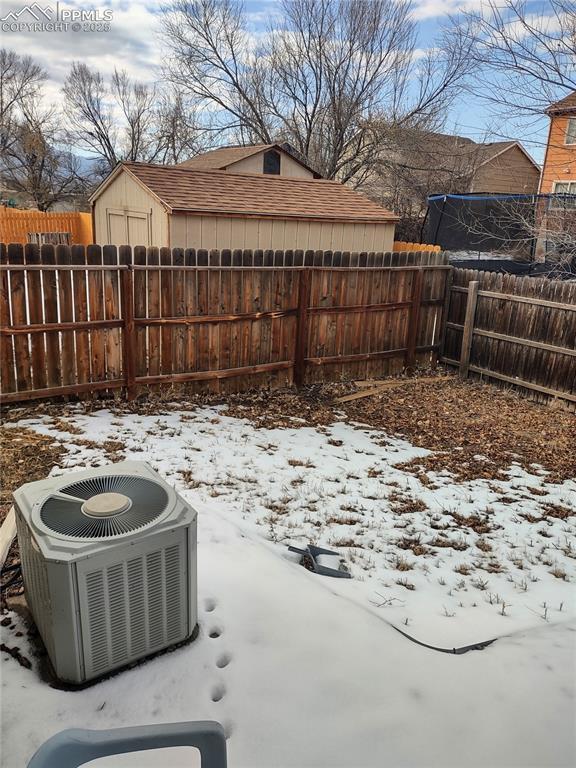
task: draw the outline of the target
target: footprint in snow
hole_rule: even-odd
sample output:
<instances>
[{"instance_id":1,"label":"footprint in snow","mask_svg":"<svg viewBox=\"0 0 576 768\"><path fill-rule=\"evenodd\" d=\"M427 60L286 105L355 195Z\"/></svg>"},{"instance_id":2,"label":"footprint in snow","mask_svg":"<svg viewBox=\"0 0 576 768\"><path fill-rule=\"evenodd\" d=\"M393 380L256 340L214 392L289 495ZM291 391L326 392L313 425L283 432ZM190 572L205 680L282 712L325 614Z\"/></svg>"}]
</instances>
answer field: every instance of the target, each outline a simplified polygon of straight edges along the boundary
<instances>
[{"instance_id":1,"label":"footprint in snow","mask_svg":"<svg viewBox=\"0 0 576 768\"><path fill-rule=\"evenodd\" d=\"M212 639L216 639L220 637L222 633L222 628L218 626L215 626L210 629L209 633L209 637Z\"/></svg>"},{"instance_id":2,"label":"footprint in snow","mask_svg":"<svg viewBox=\"0 0 576 768\"><path fill-rule=\"evenodd\" d=\"M217 601L212 598L207 598L204 602L204 607L207 613L208 612L212 612L215 610L217 603L215 602Z\"/></svg>"},{"instance_id":3,"label":"footprint in snow","mask_svg":"<svg viewBox=\"0 0 576 768\"><path fill-rule=\"evenodd\" d=\"M212 702L216 703L222 700L226 693L226 687L222 684L217 684L212 688L211 697Z\"/></svg>"},{"instance_id":4,"label":"footprint in snow","mask_svg":"<svg viewBox=\"0 0 576 768\"><path fill-rule=\"evenodd\" d=\"M232 657L228 653L224 653L219 655L216 661L216 666L220 669L226 668L230 662Z\"/></svg>"}]
</instances>

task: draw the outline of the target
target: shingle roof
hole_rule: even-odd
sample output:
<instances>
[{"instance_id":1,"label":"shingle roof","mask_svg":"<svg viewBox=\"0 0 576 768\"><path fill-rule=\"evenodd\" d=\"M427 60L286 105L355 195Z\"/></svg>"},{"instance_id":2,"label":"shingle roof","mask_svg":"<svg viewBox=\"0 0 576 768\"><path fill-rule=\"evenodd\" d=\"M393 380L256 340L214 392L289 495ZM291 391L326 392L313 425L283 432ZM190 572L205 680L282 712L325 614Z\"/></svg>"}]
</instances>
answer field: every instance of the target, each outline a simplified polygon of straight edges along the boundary
<instances>
[{"instance_id":1,"label":"shingle roof","mask_svg":"<svg viewBox=\"0 0 576 768\"><path fill-rule=\"evenodd\" d=\"M441 170L456 170L462 168L463 161L476 167L490 160L502 152L514 146L519 142L513 140L494 142L486 142L480 143L468 138L455 135L436 133L416 132L413 139L413 152L423 155L437 162Z\"/></svg>"},{"instance_id":2,"label":"shingle roof","mask_svg":"<svg viewBox=\"0 0 576 768\"><path fill-rule=\"evenodd\" d=\"M546 111L549 114L559 114L565 112L569 112L576 111L576 90L564 98L550 105Z\"/></svg>"},{"instance_id":3,"label":"shingle roof","mask_svg":"<svg viewBox=\"0 0 576 768\"><path fill-rule=\"evenodd\" d=\"M477 157L480 164L487 162L502 152L518 144L518 142L512 140L510 141L505 141L476 144L475 148L477 153Z\"/></svg>"},{"instance_id":4,"label":"shingle roof","mask_svg":"<svg viewBox=\"0 0 576 768\"><path fill-rule=\"evenodd\" d=\"M365 196L337 182L320 179L304 179L278 176L231 174L224 171L124 162L122 166L148 188L171 211L282 218L380 222L396 221L397 217Z\"/></svg>"},{"instance_id":5,"label":"shingle roof","mask_svg":"<svg viewBox=\"0 0 576 768\"><path fill-rule=\"evenodd\" d=\"M234 163L275 146L272 144L260 144L248 146L231 146L221 147L198 155L178 164L179 167L211 169L224 169L228 166Z\"/></svg>"}]
</instances>

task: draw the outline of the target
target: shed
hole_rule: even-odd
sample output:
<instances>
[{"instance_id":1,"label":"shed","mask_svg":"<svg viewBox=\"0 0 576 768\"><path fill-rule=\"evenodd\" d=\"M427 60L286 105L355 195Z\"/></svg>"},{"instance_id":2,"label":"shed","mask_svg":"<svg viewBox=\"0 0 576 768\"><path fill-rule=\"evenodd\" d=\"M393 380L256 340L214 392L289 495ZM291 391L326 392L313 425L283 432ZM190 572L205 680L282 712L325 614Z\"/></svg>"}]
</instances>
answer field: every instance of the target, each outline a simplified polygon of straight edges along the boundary
<instances>
[{"instance_id":1,"label":"shed","mask_svg":"<svg viewBox=\"0 0 576 768\"><path fill-rule=\"evenodd\" d=\"M218 170L126 162L118 165L92 195L96 243L119 245L142 245L212 249L284 249L363 251L392 251L396 216L365 196L335 181L256 174L241 174Z\"/></svg>"}]
</instances>

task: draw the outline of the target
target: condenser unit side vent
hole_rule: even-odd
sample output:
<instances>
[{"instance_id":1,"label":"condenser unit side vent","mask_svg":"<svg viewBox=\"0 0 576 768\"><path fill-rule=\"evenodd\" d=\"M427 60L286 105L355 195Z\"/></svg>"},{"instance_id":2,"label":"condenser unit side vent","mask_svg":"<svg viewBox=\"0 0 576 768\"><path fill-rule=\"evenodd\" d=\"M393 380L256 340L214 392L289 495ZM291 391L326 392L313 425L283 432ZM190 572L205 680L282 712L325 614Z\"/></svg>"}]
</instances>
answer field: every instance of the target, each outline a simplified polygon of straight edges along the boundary
<instances>
[{"instance_id":1,"label":"condenser unit side vent","mask_svg":"<svg viewBox=\"0 0 576 768\"><path fill-rule=\"evenodd\" d=\"M181 543L143 554L137 557L86 573L81 579L80 600L85 596L87 633L85 640L87 671L92 676L96 676L105 670L124 665L145 654L151 653L185 638L187 630L183 621L186 593L183 575L184 569L185 545Z\"/></svg>"},{"instance_id":2,"label":"condenser unit side vent","mask_svg":"<svg viewBox=\"0 0 576 768\"><path fill-rule=\"evenodd\" d=\"M26 534L25 524L17 513L18 540L27 601L30 609L35 618L38 630L42 637L49 655L54 655L52 625L53 613L51 596L48 581L48 570L46 562L34 545L32 538ZM22 528L22 535L19 533Z\"/></svg>"}]
</instances>

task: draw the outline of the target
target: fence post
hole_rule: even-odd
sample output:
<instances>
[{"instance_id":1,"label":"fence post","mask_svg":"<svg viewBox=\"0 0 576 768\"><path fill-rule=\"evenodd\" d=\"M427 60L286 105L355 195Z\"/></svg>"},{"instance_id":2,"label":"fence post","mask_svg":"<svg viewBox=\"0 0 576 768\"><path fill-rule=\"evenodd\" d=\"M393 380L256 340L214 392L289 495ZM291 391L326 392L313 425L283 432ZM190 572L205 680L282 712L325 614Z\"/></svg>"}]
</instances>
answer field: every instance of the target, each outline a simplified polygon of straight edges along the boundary
<instances>
[{"instance_id":1,"label":"fence post","mask_svg":"<svg viewBox=\"0 0 576 768\"><path fill-rule=\"evenodd\" d=\"M121 278L122 310L124 322L123 331L123 362L124 376L128 399L133 400L136 394L135 375L135 361L136 341L134 315L133 274L132 266L129 265L120 272Z\"/></svg>"},{"instance_id":2,"label":"fence post","mask_svg":"<svg viewBox=\"0 0 576 768\"><path fill-rule=\"evenodd\" d=\"M479 286L479 281L471 281L468 285L468 293L462 341L459 371L459 376L464 379L468 377L475 318L477 301Z\"/></svg>"},{"instance_id":3,"label":"fence post","mask_svg":"<svg viewBox=\"0 0 576 768\"><path fill-rule=\"evenodd\" d=\"M294 380L297 386L301 386L304 382L305 378L305 361L307 349L308 321L308 309L312 271L311 267L304 267L300 270L299 281L296 335L294 363Z\"/></svg>"},{"instance_id":4,"label":"fence post","mask_svg":"<svg viewBox=\"0 0 576 768\"><path fill-rule=\"evenodd\" d=\"M410 368L414 366L415 362L416 346L420 313L420 306L422 298L423 278L423 269L419 268L414 274L415 275L411 299L411 303L405 357L405 367Z\"/></svg>"},{"instance_id":5,"label":"fence post","mask_svg":"<svg viewBox=\"0 0 576 768\"><path fill-rule=\"evenodd\" d=\"M444 300L441 317L439 340L439 344L440 348L439 353L439 358L443 360L445 349L447 324L449 316L450 310L454 268L452 266L450 270L446 270L446 277L444 285Z\"/></svg>"}]
</instances>

